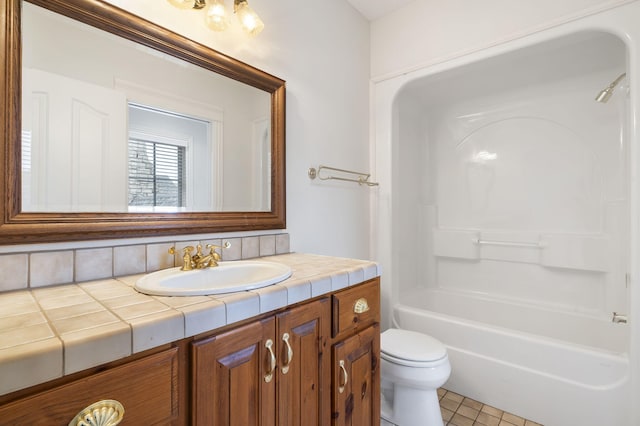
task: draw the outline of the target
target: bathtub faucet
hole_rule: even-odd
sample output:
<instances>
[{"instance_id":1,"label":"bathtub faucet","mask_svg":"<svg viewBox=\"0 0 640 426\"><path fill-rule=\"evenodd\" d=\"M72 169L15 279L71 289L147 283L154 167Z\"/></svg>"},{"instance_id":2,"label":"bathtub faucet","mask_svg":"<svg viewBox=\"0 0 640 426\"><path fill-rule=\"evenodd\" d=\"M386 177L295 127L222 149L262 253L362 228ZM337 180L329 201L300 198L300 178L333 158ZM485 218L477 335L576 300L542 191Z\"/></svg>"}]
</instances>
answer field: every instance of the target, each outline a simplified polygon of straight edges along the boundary
<instances>
[{"instance_id":1,"label":"bathtub faucet","mask_svg":"<svg viewBox=\"0 0 640 426\"><path fill-rule=\"evenodd\" d=\"M622 323L626 324L627 322L627 317L626 315L615 312L613 312L612 322L615 323Z\"/></svg>"}]
</instances>

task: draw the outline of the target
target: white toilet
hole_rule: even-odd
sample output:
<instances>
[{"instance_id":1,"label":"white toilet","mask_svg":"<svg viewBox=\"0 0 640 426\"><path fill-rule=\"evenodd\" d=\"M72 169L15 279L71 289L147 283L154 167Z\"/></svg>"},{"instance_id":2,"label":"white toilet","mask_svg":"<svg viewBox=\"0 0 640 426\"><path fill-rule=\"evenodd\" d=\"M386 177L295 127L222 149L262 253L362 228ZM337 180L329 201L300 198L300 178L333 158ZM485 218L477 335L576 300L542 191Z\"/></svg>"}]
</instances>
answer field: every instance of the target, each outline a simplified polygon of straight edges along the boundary
<instances>
[{"instance_id":1,"label":"white toilet","mask_svg":"<svg viewBox=\"0 0 640 426\"><path fill-rule=\"evenodd\" d=\"M442 426L443 422L437 393L437 389L445 383L449 377L451 368L446 349L442 343L432 337L412 331L397 329L389 329L381 334L381 385L382 397L381 410L382 424L391 424L399 426Z\"/></svg>"}]
</instances>

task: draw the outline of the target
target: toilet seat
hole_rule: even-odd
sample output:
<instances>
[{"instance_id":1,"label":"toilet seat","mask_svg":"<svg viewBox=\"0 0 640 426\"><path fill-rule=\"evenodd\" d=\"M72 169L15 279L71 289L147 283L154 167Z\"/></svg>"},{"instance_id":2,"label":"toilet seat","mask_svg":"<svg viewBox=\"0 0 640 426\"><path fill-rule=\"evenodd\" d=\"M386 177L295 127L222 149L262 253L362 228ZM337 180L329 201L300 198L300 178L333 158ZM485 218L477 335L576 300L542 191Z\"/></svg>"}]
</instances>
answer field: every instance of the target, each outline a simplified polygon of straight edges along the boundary
<instances>
[{"instance_id":1,"label":"toilet seat","mask_svg":"<svg viewBox=\"0 0 640 426\"><path fill-rule=\"evenodd\" d=\"M381 352L381 359L393 364L405 367L418 368L427 369L431 368L435 368L441 365L449 363L447 355L439 360L431 361L411 361L399 358L392 357L387 354Z\"/></svg>"},{"instance_id":2,"label":"toilet seat","mask_svg":"<svg viewBox=\"0 0 640 426\"><path fill-rule=\"evenodd\" d=\"M396 364L412 367L428 368L437 366L447 361L447 354L445 346L435 338L419 333L407 330L397 329L389 329L381 334L381 358Z\"/></svg>"}]
</instances>

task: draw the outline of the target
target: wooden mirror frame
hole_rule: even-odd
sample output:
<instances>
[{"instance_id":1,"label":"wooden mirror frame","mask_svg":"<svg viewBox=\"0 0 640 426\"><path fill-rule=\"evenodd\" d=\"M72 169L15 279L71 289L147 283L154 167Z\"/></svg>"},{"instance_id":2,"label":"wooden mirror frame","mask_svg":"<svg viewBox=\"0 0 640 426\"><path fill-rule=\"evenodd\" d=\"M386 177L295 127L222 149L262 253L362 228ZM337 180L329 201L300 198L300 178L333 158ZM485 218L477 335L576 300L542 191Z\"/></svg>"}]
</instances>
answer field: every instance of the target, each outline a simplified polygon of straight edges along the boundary
<instances>
[{"instance_id":1,"label":"wooden mirror frame","mask_svg":"<svg viewBox=\"0 0 640 426\"><path fill-rule=\"evenodd\" d=\"M0 78L0 94L4 103L0 115L0 131L3 137L0 161L4 170L0 174L0 202L2 214L0 221L0 244L40 243L112 238L122 238L272 229L281 229L286 227L285 203L285 82L280 79L193 41L100 0L23 0L168 54L204 68L271 93L272 168L271 173L271 211L263 212L132 213L21 213L21 4L22 0L5 0L0 11L0 64L2 71Z\"/></svg>"}]
</instances>

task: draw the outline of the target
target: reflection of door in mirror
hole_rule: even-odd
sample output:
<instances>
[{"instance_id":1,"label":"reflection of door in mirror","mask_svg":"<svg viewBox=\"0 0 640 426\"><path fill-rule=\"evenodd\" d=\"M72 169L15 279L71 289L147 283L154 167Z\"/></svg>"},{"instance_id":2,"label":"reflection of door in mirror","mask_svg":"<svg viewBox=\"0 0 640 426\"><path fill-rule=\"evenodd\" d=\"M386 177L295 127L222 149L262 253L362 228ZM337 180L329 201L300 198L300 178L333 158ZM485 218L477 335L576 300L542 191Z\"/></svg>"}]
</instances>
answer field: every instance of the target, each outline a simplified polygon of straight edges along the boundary
<instances>
[{"instance_id":1,"label":"reflection of door in mirror","mask_svg":"<svg viewBox=\"0 0 640 426\"><path fill-rule=\"evenodd\" d=\"M258 210L266 210L271 202L270 198L271 176L270 172L271 164L271 147L270 124L269 118L262 118L253 121L252 126L252 135L254 150L254 163L252 169L256 174L255 181L262 184L254 186L254 204Z\"/></svg>"},{"instance_id":2,"label":"reflection of door in mirror","mask_svg":"<svg viewBox=\"0 0 640 426\"><path fill-rule=\"evenodd\" d=\"M99 86L43 71L24 68L23 76L23 151L31 153L23 158L23 211L45 212L50 211L123 211L126 207L126 193L122 189L126 183L126 146L120 142L126 138L126 100L122 93Z\"/></svg>"}]
</instances>

